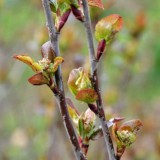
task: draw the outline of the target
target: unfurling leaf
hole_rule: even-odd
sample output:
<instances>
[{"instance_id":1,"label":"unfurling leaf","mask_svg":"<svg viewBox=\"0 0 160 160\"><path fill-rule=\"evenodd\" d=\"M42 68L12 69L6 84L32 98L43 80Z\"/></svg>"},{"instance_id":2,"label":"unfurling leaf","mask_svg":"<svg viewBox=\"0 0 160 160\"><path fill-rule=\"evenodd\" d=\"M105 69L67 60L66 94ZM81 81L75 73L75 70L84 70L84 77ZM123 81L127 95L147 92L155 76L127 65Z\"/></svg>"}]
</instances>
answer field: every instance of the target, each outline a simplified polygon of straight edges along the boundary
<instances>
[{"instance_id":1,"label":"unfurling leaf","mask_svg":"<svg viewBox=\"0 0 160 160\"><path fill-rule=\"evenodd\" d=\"M91 133L89 137L89 140L97 140L103 136L103 132L101 126L97 127L99 128L94 129Z\"/></svg>"},{"instance_id":2,"label":"unfurling leaf","mask_svg":"<svg viewBox=\"0 0 160 160\"><path fill-rule=\"evenodd\" d=\"M23 62L32 68L33 71L37 72L42 71L42 69L41 65L40 65L36 62L29 56L25 55L16 55L12 57L16 59L17 59Z\"/></svg>"},{"instance_id":3,"label":"unfurling leaf","mask_svg":"<svg viewBox=\"0 0 160 160\"><path fill-rule=\"evenodd\" d=\"M97 7L103 9L104 9L104 7L102 1L103 0L88 0L88 4L91 6Z\"/></svg>"},{"instance_id":4,"label":"unfurling leaf","mask_svg":"<svg viewBox=\"0 0 160 160\"><path fill-rule=\"evenodd\" d=\"M104 39L107 42L105 43L109 43L113 38L116 33L121 30L123 23L122 17L120 15L116 14L111 14L113 15L110 15L100 20L96 25L95 32L95 36L98 41L100 41Z\"/></svg>"},{"instance_id":5,"label":"unfurling leaf","mask_svg":"<svg viewBox=\"0 0 160 160\"><path fill-rule=\"evenodd\" d=\"M60 17L61 16L69 10L70 10L70 5L68 0L63 1L65 0L61 1L61 3L59 0L58 5L58 9L60 13Z\"/></svg>"},{"instance_id":6,"label":"unfurling leaf","mask_svg":"<svg viewBox=\"0 0 160 160\"><path fill-rule=\"evenodd\" d=\"M29 78L28 81L33 85L40 85L49 84L49 83L48 79L44 76L42 72L40 72L36 74Z\"/></svg>"},{"instance_id":7,"label":"unfurling leaf","mask_svg":"<svg viewBox=\"0 0 160 160\"><path fill-rule=\"evenodd\" d=\"M74 69L70 72L68 82L67 83L69 88L73 95L76 95L78 91L78 84L77 86L76 82L79 77L81 72L82 72L82 68L77 68L79 69Z\"/></svg>"},{"instance_id":8,"label":"unfurling leaf","mask_svg":"<svg viewBox=\"0 0 160 160\"><path fill-rule=\"evenodd\" d=\"M84 139L86 138L86 135L84 126L83 119L81 118L79 118L78 123L78 131L81 138Z\"/></svg>"},{"instance_id":9,"label":"unfurling leaf","mask_svg":"<svg viewBox=\"0 0 160 160\"><path fill-rule=\"evenodd\" d=\"M45 58L43 58L43 59L39 61L40 66L41 64L42 69L46 71L50 66L51 62L49 59Z\"/></svg>"},{"instance_id":10,"label":"unfurling leaf","mask_svg":"<svg viewBox=\"0 0 160 160\"><path fill-rule=\"evenodd\" d=\"M58 9L58 5L57 0L51 0L49 1L50 3L50 7L52 12L56 13L57 9Z\"/></svg>"},{"instance_id":11,"label":"unfurling leaf","mask_svg":"<svg viewBox=\"0 0 160 160\"><path fill-rule=\"evenodd\" d=\"M98 97L96 91L95 93L94 89L90 88L86 89L83 89L77 92L76 97L77 100L85 102L89 104L90 103L92 103L96 101Z\"/></svg>"},{"instance_id":12,"label":"unfurling leaf","mask_svg":"<svg viewBox=\"0 0 160 160\"><path fill-rule=\"evenodd\" d=\"M68 111L71 118L76 126L78 125L79 116L74 108L73 108L69 106L68 107Z\"/></svg>"},{"instance_id":13,"label":"unfurling leaf","mask_svg":"<svg viewBox=\"0 0 160 160\"><path fill-rule=\"evenodd\" d=\"M59 65L63 62L64 62L64 59L61 57L56 57L54 60L53 68L53 72L56 72L58 68Z\"/></svg>"},{"instance_id":14,"label":"unfurling leaf","mask_svg":"<svg viewBox=\"0 0 160 160\"><path fill-rule=\"evenodd\" d=\"M51 46L51 42L49 41L48 41L42 45L41 48L42 57L48 59L49 59L52 63L55 57L55 55L54 51Z\"/></svg>"},{"instance_id":15,"label":"unfurling leaf","mask_svg":"<svg viewBox=\"0 0 160 160\"><path fill-rule=\"evenodd\" d=\"M90 80L87 71L86 73L84 69L83 69L76 81L75 83L78 87L78 89L79 91L83 89L86 89L91 88L91 81Z\"/></svg>"},{"instance_id":16,"label":"unfurling leaf","mask_svg":"<svg viewBox=\"0 0 160 160\"><path fill-rule=\"evenodd\" d=\"M87 73L83 73L86 72L83 70L85 69L81 67L77 69L74 69L70 72L68 82L68 86L71 92L75 95L77 94L77 93L80 89L84 89L90 87L91 87L91 83L89 79L88 77L87 79Z\"/></svg>"},{"instance_id":17,"label":"unfurling leaf","mask_svg":"<svg viewBox=\"0 0 160 160\"><path fill-rule=\"evenodd\" d=\"M54 12L55 13L59 12L61 13L57 13L61 15L65 12L70 8L70 0L50 0L50 7L53 13Z\"/></svg>"}]
</instances>

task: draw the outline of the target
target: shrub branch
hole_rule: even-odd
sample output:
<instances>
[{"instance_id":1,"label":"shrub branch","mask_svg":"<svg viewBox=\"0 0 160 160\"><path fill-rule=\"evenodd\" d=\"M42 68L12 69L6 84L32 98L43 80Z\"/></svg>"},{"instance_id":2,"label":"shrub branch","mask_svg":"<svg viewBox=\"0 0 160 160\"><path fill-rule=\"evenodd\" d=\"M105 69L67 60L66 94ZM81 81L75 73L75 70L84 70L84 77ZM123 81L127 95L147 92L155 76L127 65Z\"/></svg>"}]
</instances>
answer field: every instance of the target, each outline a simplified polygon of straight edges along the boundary
<instances>
[{"instance_id":1,"label":"shrub branch","mask_svg":"<svg viewBox=\"0 0 160 160\"><path fill-rule=\"evenodd\" d=\"M98 78L97 71L97 63L98 63L95 56L94 45L92 32L91 25L91 21L89 13L89 9L87 0L82 0L83 9L84 13L85 21L84 19L84 24L87 36L88 43L89 49L90 61L91 65L91 69L92 83L94 88L98 95L98 100L96 101L98 112L96 115L99 117L102 127L104 137L106 146L107 148L109 159L110 160L116 160L114 149L111 137L109 131L109 129L106 122L103 106L101 94L99 88Z\"/></svg>"},{"instance_id":2,"label":"shrub branch","mask_svg":"<svg viewBox=\"0 0 160 160\"><path fill-rule=\"evenodd\" d=\"M61 114L63 118L64 125L68 134L70 140L74 148L74 152L76 156L77 160L86 160L86 159L83 153L80 148L77 137L71 122L68 112L67 107L64 90L63 84L62 77L61 67L59 67L55 74L55 78L57 86L57 87L50 85L50 88L54 94L58 102ZM59 40L58 42L59 33L57 32L53 22L52 17L51 10L49 4L49 0L42 0L42 2L46 18L49 35L51 43L52 48L57 56L61 55L60 54L59 47Z\"/></svg>"}]
</instances>

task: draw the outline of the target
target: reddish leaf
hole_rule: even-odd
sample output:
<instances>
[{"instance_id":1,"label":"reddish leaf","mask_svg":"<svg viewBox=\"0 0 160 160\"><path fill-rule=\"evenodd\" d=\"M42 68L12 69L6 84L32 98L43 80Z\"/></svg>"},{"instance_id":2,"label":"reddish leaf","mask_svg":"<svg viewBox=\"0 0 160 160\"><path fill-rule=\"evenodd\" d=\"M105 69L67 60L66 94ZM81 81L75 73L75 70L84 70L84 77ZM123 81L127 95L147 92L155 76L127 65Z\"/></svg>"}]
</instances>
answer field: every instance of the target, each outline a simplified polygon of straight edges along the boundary
<instances>
[{"instance_id":1,"label":"reddish leaf","mask_svg":"<svg viewBox=\"0 0 160 160\"><path fill-rule=\"evenodd\" d=\"M88 0L88 4L92 6L97 7L103 9L104 9L104 7L102 1L103 0Z\"/></svg>"},{"instance_id":2,"label":"reddish leaf","mask_svg":"<svg viewBox=\"0 0 160 160\"><path fill-rule=\"evenodd\" d=\"M28 81L33 85L39 85L48 84L49 83L47 79L48 78L45 78L42 72L40 72L36 74L29 78Z\"/></svg>"},{"instance_id":3,"label":"reddish leaf","mask_svg":"<svg viewBox=\"0 0 160 160\"><path fill-rule=\"evenodd\" d=\"M84 89L79 91L76 96L76 99L87 103L92 103L96 101L98 97L97 94L93 89L89 88L90 89Z\"/></svg>"},{"instance_id":4,"label":"reddish leaf","mask_svg":"<svg viewBox=\"0 0 160 160\"><path fill-rule=\"evenodd\" d=\"M110 15L103 19L106 23L111 23L109 24L113 25L113 29L118 32L119 31L120 31L123 25L123 20L121 16L117 14L113 14L111 15Z\"/></svg>"}]
</instances>

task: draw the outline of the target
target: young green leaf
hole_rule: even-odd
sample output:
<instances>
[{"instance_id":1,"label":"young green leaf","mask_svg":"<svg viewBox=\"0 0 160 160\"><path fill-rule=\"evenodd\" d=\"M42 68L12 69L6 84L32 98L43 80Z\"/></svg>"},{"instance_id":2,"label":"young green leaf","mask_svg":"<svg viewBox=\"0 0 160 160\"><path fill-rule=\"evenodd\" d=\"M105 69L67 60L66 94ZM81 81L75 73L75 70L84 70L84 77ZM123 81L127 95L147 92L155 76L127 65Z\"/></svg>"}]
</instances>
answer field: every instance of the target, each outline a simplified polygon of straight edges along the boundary
<instances>
[{"instance_id":1,"label":"young green leaf","mask_svg":"<svg viewBox=\"0 0 160 160\"><path fill-rule=\"evenodd\" d=\"M83 119L81 118L79 118L78 125L78 131L81 138L83 139L87 136L86 135L84 127Z\"/></svg>"},{"instance_id":2,"label":"young green leaf","mask_svg":"<svg viewBox=\"0 0 160 160\"><path fill-rule=\"evenodd\" d=\"M89 140L97 140L103 136L103 132L101 126L97 127L99 128L93 129L94 130L90 133Z\"/></svg>"}]
</instances>

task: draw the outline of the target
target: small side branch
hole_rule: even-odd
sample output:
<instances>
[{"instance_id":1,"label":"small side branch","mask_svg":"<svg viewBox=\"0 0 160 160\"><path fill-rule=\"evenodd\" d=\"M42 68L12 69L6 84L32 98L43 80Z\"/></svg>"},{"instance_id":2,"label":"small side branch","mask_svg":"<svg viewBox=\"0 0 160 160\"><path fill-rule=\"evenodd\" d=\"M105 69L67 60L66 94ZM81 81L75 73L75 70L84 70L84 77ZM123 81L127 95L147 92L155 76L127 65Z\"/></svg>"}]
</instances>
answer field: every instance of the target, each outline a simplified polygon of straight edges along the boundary
<instances>
[{"instance_id":1,"label":"small side branch","mask_svg":"<svg viewBox=\"0 0 160 160\"><path fill-rule=\"evenodd\" d=\"M65 127L70 140L74 148L74 152L77 160L86 160L86 159L83 153L80 148L77 137L71 122L68 112L67 107L64 90L63 87L62 75L61 71L61 67L59 67L55 75L56 83L58 87L57 88L53 87L50 87L52 91L56 97L56 98L58 102L61 114L63 118L64 125ZM49 35L51 41L52 47L57 57L58 56L60 55L59 48L58 35L59 35L56 30L53 22L51 10L49 4L49 0L42 0L42 2L46 18Z\"/></svg>"},{"instance_id":2,"label":"small side branch","mask_svg":"<svg viewBox=\"0 0 160 160\"><path fill-rule=\"evenodd\" d=\"M97 68L97 62L95 56L94 45L92 31L91 26L91 22L89 13L88 2L87 0L82 0L83 9L85 18L84 23L84 24L86 31L88 43L90 56L91 69L92 83L94 88L98 95L98 100L96 102L98 111L97 116L99 117L102 127L104 137L106 146L107 148L109 159L110 160L116 160L116 158L112 141L106 121L103 107L102 98L100 93L98 80L97 71L96 66Z\"/></svg>"}]
</instances>

